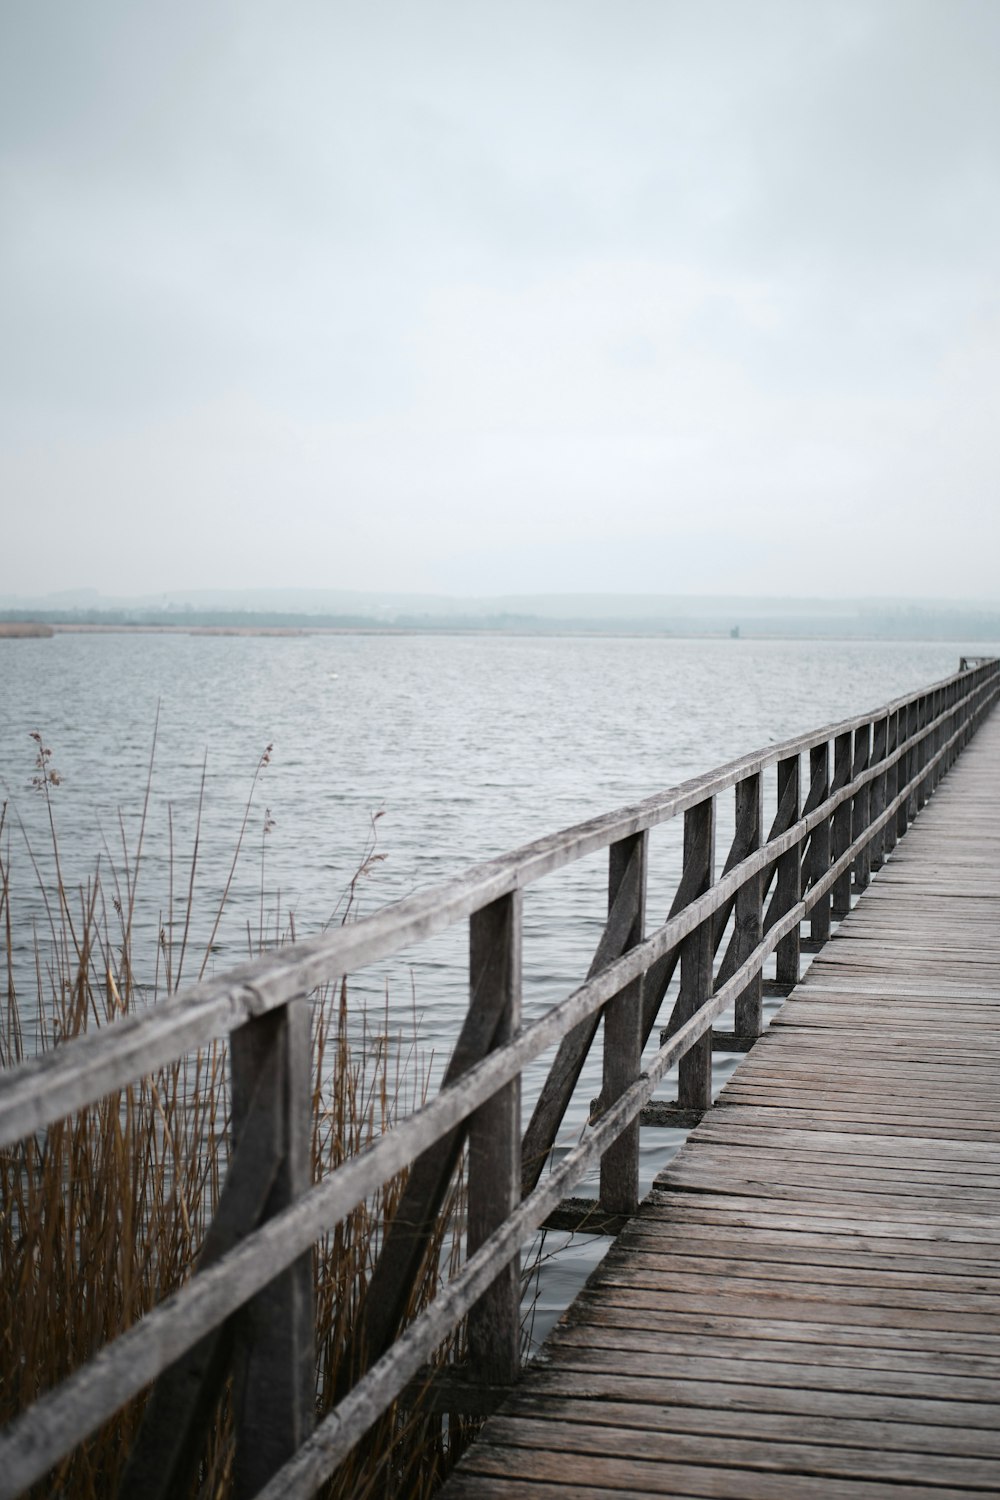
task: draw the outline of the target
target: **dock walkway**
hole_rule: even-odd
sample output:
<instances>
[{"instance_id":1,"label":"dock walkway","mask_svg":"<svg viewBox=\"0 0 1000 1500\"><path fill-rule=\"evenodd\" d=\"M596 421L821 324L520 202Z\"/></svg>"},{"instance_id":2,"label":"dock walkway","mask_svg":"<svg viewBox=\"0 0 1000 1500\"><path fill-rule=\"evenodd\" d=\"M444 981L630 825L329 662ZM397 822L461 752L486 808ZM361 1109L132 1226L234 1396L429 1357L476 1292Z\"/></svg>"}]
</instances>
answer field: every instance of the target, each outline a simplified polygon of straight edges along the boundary
<instances>
[{"instance_id":1,"label":"dock walkway","mask_svg":"<svg viewBox=\"0 0 1000 1500\"><path fill-rule=\"evenodd\" d=\"M651 1496L784 1500L1000 1494L1000 774L1000 715L986 723L883 869L818 957L552 1334L513 1396L488 1423L445 1489L447 1500L513 1500L518 1497L630 1500Z\"/></svg>"}]
</instances>

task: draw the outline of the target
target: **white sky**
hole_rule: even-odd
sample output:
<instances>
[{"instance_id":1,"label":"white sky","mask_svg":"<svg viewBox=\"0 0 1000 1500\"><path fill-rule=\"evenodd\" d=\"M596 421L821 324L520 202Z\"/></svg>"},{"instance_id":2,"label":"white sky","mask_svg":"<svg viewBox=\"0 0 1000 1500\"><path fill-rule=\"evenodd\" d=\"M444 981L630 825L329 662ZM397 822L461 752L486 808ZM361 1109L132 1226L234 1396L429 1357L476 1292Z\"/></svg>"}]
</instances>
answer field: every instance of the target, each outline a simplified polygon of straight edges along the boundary
<instances>
[{"instance_id":1,"label":"white sky","mask_svg":"<svg viewBox=\"0 0 1000 1500\"><path fill-rule=\"evenodd\" d=\"M1000 4L995 0L687 0L154 0L33 0L0 10L0 591L28 593L91 585L116 595L202 587L293 586L479 593L549 590L998 598L1000 319Z\"/></svg>"}]
</instances>

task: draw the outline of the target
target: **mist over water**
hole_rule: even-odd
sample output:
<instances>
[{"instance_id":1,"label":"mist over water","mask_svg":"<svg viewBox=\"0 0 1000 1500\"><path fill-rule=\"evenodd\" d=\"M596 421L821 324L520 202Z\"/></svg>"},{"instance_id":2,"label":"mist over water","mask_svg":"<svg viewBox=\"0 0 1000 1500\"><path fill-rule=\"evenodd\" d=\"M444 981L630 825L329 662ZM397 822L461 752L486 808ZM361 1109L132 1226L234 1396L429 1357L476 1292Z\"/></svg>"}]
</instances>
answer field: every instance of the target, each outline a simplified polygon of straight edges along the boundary
<instances>
[{"instance_id":1,"label":"mist over water","mask_svg":"<svg viewBox=\"0 0 1000 1500\"><path fill-rule=\"evenodd\" d=\"M0 767L15 898L14 968L29 992L33 921L44 932L45 916L16 821L20 820L43 871L51 871L45 800L32 786L35 730L41 734L61 779L51 790L66 884L86 879L103 848L103 871L134 853L151 756L152 784L140 872L135 951L152 976L158 932L183 917L202 777L205 772L192 947L207 940L262 754L273 746L257 780L226 917L213 948L209 971L222 972L293 915L297 934L305 937L342 911L346 890L365 853L376 813L380 861L357 889L357 911L364 913L536 837L652 794L754 749L880 704L955 672L960 651L951 645L727 640L433 636L314 636L292 637L64 634L49 640L0 640ZM524 1010L530 1018L581 983L599 937L606 907L606 855L573 866L525 893ZM353 1005L390 1009L393 1025L418 1025L420 1046L442 1067L467 1000L467 932L460 927L350 983ZM679 869L680 820L652 836L647 929L665 917ZM564 1147L577 1138L600 1083L597 1059L585 1074L560 1139ZM677 1147L680 1133L644 1131L642 1163L644 1187ZM542 1284L541 1328L581 1270L548 1264ZM717 863L724 859L731 833L730 799L720 799ZM544 1071L542 1059L526 1078L525 1118ZM719 1088L736 1058L714 1063ZM594 1251L585 1244L571 1253L591 1265Z\"/></svg>"}]
</instances>

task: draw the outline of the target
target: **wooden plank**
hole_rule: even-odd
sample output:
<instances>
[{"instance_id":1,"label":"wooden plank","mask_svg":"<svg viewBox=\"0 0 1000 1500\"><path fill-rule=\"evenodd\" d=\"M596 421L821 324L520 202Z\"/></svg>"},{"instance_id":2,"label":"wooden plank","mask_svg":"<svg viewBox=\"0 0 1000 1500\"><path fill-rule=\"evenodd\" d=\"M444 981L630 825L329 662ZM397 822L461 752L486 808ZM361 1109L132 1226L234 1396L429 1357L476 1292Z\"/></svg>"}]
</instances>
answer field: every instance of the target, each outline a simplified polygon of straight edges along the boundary
<instances>
[{"instance_id":1,"label":"wooden plank","mask_svg":"<svg viewBox=\"0 0 1000 1500\"><path fill-rule=\"evenodd\" d=\"M675 1500L810 1500L817 1500L817 1479L811 1474L756 1473L741 1467L724 1468L684 1463L654 1463L591 1455L571 1468L565 1454L483 1443L477 1444L443 1492L452 1500L522 1500L549 1500L558 1492L553 1486L567 1486L574 1500L647 1500L653 1496L668 1496ZM856 1479L845 1480L824 1476L822 1500L901 1500L899 1484L870 1481L860 1486ZM983 1492L949 1486L913 1484L907 1487L905 1500L964 1500Z\"/></svg>"},{"instance_id":2,"label":"wooden plank","mask_svg":"<svg viewBox=\"0 0 1000 1500\"><path fill-rule=\"evenodd\" d=\"M490 1419L490 1442L514 1446L536 1448L573 1457L584 1471L591 1457L614 1458L662 1463L708 1462L766 1472L804 1472L822 1479L829 1477L877 1479L892 1483L912 1483L927 1479L929 1462L924 1455L806 1443L776 1443L750 1438L732 1438L716 1433L708 1442L681 1432L617 1428L588 1423L500 1415ZM988 1460L936 1454L933 1461L934 1478L942 1485L961 1485L995 1494L996 1465Z\"/></svg>"},{"instance_id":3,"label":"wooden plank","mask_svg":"<svg viewBox=\"0 0 1000 1500\"><path fill-rule=\"evenodd\" d=\"M1000 1380L1000 1342L997 1334L981 1333L957 1335L952 1330L908 1329L852 1323L847 1318L835 1324L788 1319L776 1328L769 1318L662 1308L646 1290L605 1285L599 1293L583 1295L559 1326L636 1329L659 1333L663 1350L692 1357L749 1358L766 1362L820 1364L929 1373ZM556 1355L561 1333L552 1333L552 1359L539 1368L556 1368L567 1363L567 1354ZM991 1396L963 1390L954 1399L993 1400ZM662 1364L659 1375L671 1373L670 1364Z\"/></svg>"},{"instance_id":4,"label":"wooden plank","mask_svg":"<svg viewBox=\"0 0 1000 1500\"><path fill-rule=\"evenodd\" d=\"M752 1382L763 1386L904 1396L945 1401L963 1399L995 1403L1000 1397L1000 1379L973 1375L960 1378L964 1397L958 1397L956 1376L918 1370L903 1370L872 1366L827 1364L822 1355L810 1362L782 1360L763 1357L742 1357L734 1339L731 1352L724 1355L670 1354L669 1371L671 1378L701 1380L717 1384ZM665 1371L663 1340L656 1351L593 1348L559 1339L558 1358L553 1360L553 1367L589 1371L613 1369L618 1375L662 1378Z\"/></svg>"},{"instance_id":5,"label":"wooden plank","mask_svg":"<svg viewBox=\"0 0 1000 1500\"><path fill-rule=\"evenodd\" d=\"M672 1433L750 1439L774 1444L806 1443L901 1453L923 1453L997 1460L1000 1456L1000 1406L977 1408L966 1403L958 1423L938 1423L927 1420L952 1403L913 1402L916 1419L907 1420L905 1402L881 1404L893 1414L872 1417L871 1400L854 1399L846 1410L826 1393L795 1392L797 1411L770 1411L754 1387L698 1388L704 1404L696 1403L696 1395L677 1382L669 1393L661 1390L655 1403L616 1400L611 1393L600 1404L601 1426L630 1430L668 1429ZM560 1392L550 1380L543 1392L529 1391L513 1398L506 1409L510 1418L592 1424L595 1412L594 1402ZM980 1420L969 1421L970 1412Z\"/></svg>"}]
</instances>

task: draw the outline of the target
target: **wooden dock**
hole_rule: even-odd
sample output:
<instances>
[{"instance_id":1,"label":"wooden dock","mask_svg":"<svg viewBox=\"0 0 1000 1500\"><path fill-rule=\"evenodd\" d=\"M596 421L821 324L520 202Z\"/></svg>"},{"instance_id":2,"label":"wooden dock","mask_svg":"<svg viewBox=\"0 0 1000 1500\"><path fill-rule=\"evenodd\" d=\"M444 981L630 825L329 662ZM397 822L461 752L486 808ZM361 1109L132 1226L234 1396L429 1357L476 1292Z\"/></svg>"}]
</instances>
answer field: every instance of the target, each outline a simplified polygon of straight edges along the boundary
<instances>
[{"instance_id":1,"label":"wooden dock","mask_svg":"<svg viewBox=\"0 0 1000 1500\"><path fill-rule=\"evenodd\" d=\"M409 1460L392 1444L404 1410L450 1440L456 1415L491 1418L445 1488L450 1500L515 1496L615 1500L660 1495L789 1500L806 1497L1000 1494L1000 1191L997 1017L1000 1013L1000 694L1000 659L965 657L955 675L840 722L819 727L494 858L362 919L271 951L0 1069L0 1162L11 1190L4 1273L46 1295L46 1234L77 1210L72 1172L43 1194L33 1164L72 1120L129 1118L134 1085L212 1047L227 1058L232 1115L225 1174L194 1272L53 1383L23 1380L16 1319L6 1332L0 1394L15 1390L0 1438L0 1500L31 1493L84 1493L72 1476L98 1451L118 1455L101 1491L139 1500L193 1493L232 1376L233 1500L309 1500L347 1465L372 1455L384 1493L411 1494ZM458 924L468 925L469 1001L437 1093L358 1151L314 1174L309 1141L331 1093L310 996ZM607 859L607 918L583 981L531 1019L522 1014L524 891L559 871L602 853ZM522 1370L520 1254L542 1224L621 1231L616 1245L533 1366ZM313 1277L314 1246L407 1172L342 1339ZM700 1125L640 1206L640 1131ZM675 850L667 915L647 911L647 877ZM712 1050L748 1054L713 1108ZM572 1101L590 1104L588 1126L570 1148L556 1148ZM526 1069L551 1057L527 1122L521 1117ZM462 1252L443 1284L428 1292L423 1268L440 1265L442 1243ZM762 1037L765 983L792 997ZM83 947L80 994L111 984ZM463 1247L448 1207L460 1185L466 1210ZM127 1415L136 1436L95 1449ZM599 1165L599 1199L571 1196ZM732 830L728 852L717 846L717 824ZM802 984L802 954L820 952ZM674 821L678 840L651 838Z\"/></svg>"},{"instance_id":2,"label":"wooden dock","mask_svg":"<svg viewBox=\"0 0 1000 1500\"><path fill-rule=\"evenodd\" d=\"M464 1459L444 1492L448 1500L512 1500L517 1497L635 1500L641 1496L787 1500L1000 1494L1000 719L989 721L733 1077L546 1343L543 1353Z\"/></svg>"}]
</instances>

